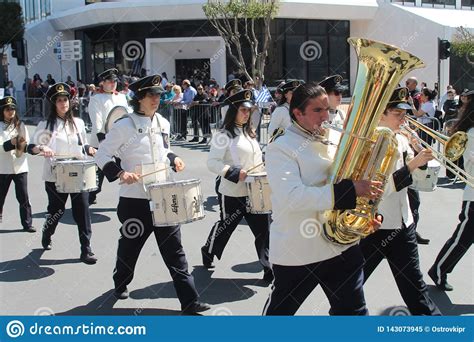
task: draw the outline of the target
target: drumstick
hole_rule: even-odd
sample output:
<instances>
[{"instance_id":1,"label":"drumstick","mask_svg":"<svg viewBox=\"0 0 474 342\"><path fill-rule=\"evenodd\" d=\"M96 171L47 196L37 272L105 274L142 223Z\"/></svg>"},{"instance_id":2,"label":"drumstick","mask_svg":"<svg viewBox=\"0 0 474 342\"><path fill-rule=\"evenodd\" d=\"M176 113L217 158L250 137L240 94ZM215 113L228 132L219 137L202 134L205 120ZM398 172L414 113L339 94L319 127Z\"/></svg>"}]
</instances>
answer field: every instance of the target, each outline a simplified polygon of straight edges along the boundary
<instances>
[{"instance_id":1,"label":"drumstick","mask_svg":"<svg viewBox=\"0 0 474 342\"><path fill-rule=\"evenodd\" d=\"M140 179L142 178L153 174L156 173L167 170L170 167L166 167L164 168L150 172L139 176L139 180ZM125 182L120 182L119 185L125 184Z\"/></svg>"},{"instance_id":2,"label":"drumstick","mask_svg":"<svg viewBox=\"0 0 474 342\"><path fill-rule=\"evenodd\" d=\"M248 173L253 170L263 165L265 163L263 162L256 165L257 166L252 167L247 170L246 169L246 173Z\"/></svg>"}]
</instances>

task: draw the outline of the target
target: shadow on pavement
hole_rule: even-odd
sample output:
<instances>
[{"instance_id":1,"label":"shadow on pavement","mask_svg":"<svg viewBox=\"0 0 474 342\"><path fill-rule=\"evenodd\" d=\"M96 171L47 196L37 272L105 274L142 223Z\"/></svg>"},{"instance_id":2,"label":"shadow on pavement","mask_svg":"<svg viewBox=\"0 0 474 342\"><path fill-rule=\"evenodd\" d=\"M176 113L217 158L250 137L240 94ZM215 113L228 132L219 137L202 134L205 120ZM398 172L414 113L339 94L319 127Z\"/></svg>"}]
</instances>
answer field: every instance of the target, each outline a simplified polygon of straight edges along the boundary
<instances>
[{"instance_id":1,"label":"shadow on pavement","mask_svg":"<svg viewBox=\"0 0 474 342\"><path fill-rule=\"evenodd\" d=\"M260 263L261 262L256 261L244 264L240 264L232 266L231 269L236 272L243 273L257 273L262 272L262 267Z\"/></svg>"},{"instance_id":2,"label":"shadow on pavement","mask_svg":"<svg viewBox=\"0 0 474 342\"><path fill-rule=\"evenodd\" d=\"M87 305L79 306L67 311L59 313L54 313L57 315L93 315L100 316L104 315L125 316L154 315L180 315L181 311L169 310L165 309L145 308L137 307L139 308L115 308L113 307L118 300L113 296L113 290L109 290L91 301ZM150 302L145 304L152 307L153 303Z\"/></svg>"},{"instance_id":3,"label":"shadow on pavement","mask_svg":"<svg viewBox=\"0 0 474 342\"><path fill-rule=\"evenodd\" d=\"M428 285L428 290L431 298L439 308L443 315L450 316L456 316L470 314L470 315L474 314L474 305L470 304L454 304L449 297L447 292L440 290L435 286L431 285Z\"/></svg>"},{"instance_id":4,"label":"shadow on pavement","mask_svg":"<svg viewBox=\"0 0 474 342\"><path fill-rule=\"evenodd\" d=\"M82 262L78 259L50 260L40 259L45 251L42 249L33 249L28 255L21 259L6 261L0 263L0 282L17 282L26 281L44 278L52 275L55 273L54 269L44 266L51 265L70 264Z\"/></svg>"},{"instance_id":5,"label":"shadow on pavement","mask_svg":"<svg viewBox=\"0 0 474 342\"><path fill-rule=\"evenodd\" d=\"M105 212L116 211L116 208L100 208L96 209L90 209L91 219L92 224L110 221L112 219L108 216L97 213L99 212ZM71 208L66 209L64 214L60 220L60 224L63 224L76 226L76 223L73 218ZM32 215L33 218L45 218L46 212L39 212Z\"/></svg>"}]
</instances>

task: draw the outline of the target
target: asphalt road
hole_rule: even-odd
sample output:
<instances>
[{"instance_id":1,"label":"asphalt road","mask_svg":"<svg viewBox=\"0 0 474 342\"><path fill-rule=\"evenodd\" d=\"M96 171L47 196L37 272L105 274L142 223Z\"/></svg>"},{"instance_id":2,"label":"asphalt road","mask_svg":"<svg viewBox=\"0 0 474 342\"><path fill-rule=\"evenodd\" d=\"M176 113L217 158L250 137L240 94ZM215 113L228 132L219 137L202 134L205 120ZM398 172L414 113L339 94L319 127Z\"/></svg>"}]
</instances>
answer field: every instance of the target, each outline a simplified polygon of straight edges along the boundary
<instances>
[{"instance_id":1,"label":"asphalt road","mask_svg":"<svg viewBox=\"0 0 474 342\"><path fill-rule=\"evenodd\" d=\"M113 283L112 278L120 226L116 214L118 198L118 185L105 182L102 193L98 197L98 204L91 206L93 225L92 248L99 260L96 265L88 266L79 261L80 252L77 229L72 218L69 202L65 214L53 238L54 244L52 251L43 251L40 240L47 200L41 175L43 161L41 157L29 156L29 192L34 215L34 226L38 229L37 233L22 233L14 191L11 187L4 208L4 219L0 229L0 315L32 315L36 314L77 315L178 315L180 308L169 273L165 267L154 239L150 237L141 253L133 281L129 287L130 299L116 302L112 294ZM203 315L260 315L271 287L261 281L263 274L258 263L251 232L245 224L239 225L228 245L221 260L216 262L215 270L207 270L201 266L200 249L218 216L217 199L214 190L214 176L206 169L207 147L188 143L174 146L174 151L186 161L188 167L176 179L200 178L204 195L206 216L203 220L182 226L182 238L190 268L203 301L210 303L213 307ZM422 193L421 218L419 230L423 236L431 239L431 244L419 246L421 268L425 276L432 297L445 315L470 315L474 313L474 301L473 252L471 248L449 277L449 281L456 289L452 292L442 292L436 289L426 274L443 244L452 235L461 206L462 184L451 186L441 186L434 192ZM365 286L367 304L372 315L403 314L407 311L385 260L372 275ZM329 306L321 289L317 288L300 308L297 315L328 315ZM446 181L440 177L440 183Z\"/></svg>"}]
</instances>

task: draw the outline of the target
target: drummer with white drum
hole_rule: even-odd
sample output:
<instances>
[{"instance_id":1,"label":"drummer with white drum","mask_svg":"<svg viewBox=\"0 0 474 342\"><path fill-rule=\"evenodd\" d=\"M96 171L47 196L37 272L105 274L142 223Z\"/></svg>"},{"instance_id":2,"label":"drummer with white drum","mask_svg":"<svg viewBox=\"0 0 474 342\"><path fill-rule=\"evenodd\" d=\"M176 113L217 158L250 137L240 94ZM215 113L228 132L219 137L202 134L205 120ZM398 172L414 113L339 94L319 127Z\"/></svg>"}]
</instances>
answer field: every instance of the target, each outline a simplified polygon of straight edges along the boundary
<instances>
[{"instance_id":1,"label":"drummer with white drum","mask_svg":"<svg viewBox=\"0 0 474 342\"><path fill-rule=\"evenodd\" d=\"M175 171L183 171L185 163L170 150L169 144L170 122L157 112L160 101L160 95L163 91L159 74L141 78L128 86L134 93L131 103L134 112L115 122L103 141L95 156L97 164L103 171L108 180L112 182L120 178L121 183L119 204L117 210L118 217L122 225L120 231L121 235L118 245L116 264L113 276L115 287L115 295L119 300L128 298L128 285L132 281L136 264L142 248L150 235L154 234L162 257L171 275L183 313L192 314L210 309L209 305L199 302L193 277L188 271L188 265L181 241L180 225L154 227L146 185L148 177L140 177L147 173L151 166L157 171L161 170L164 163L168 163ZM120 158L121 162L117 163L116 158ZM154 173L160 174L166 171Z\"/></svg>"},{"instance_id":2,"label":"drummer with white drum","mask_svg":"<svg viewBox=\"0 0 474 342\"><path fill-rule=\"evenodd\" d=\"M91 145L98 149L99 143L104 139L107 131L106 125L108 117L114 108L121 107L129 111L128 102L126 96L116 90L118 83L118 70L114 68L103 71L97 76L100 83L100 88L99 92L90 98L90 102L88 106L88 113L92 124L91 137ZM96 203L97 194L100 193L104 177L102 172L99 168L97 172L98 178L98 189L90 193L89 203L92 204Z\"/></svg>"},{"instance_id":3,"label":"drummer with white drum","mask_svg":"<svg viewBox=\"0 0 474 342\"><path fill-rule=\"evenodd\" d=\"M220 220L215 223L204 246L201 248L203 265L208 268L213 267L213 259L215 255L219 260L226 245L237 226L244 217L255 237L255 245L260 263L263 267L264 273L263 279L268 282L273 281L273 274L269 258L269 214L252 214L247 208L248 193L245 181L251 168L255 172L262 171L263 167L259 169L254 167L262 164L262 153L251 123L251 109L254 104L252 90L243 90L227 98L225 103L229 106L220 132L216 133L213 137L207 163L209 170L219 176L216 181L216 186L220 208Z\"/></svg>"},{"instance_id":4,"label":"drummer with white drum","mask_svg":"<svg viewBox=\"0 0 474 342\"><path fill-rule=\"evenodd\" d=\"M91 249L90 242L92 233L88 199L89 195L86 189L73 193L66 193L58 191L57 177L55 171L55 164L58 159L76 159L83 160L95 153L95 149L88 145L84 123L82 119L74 117L70 104L71 93L69 85L65 83L57 83L49 88L46 96L51 103L51 111L47 119L38 124L31 143L28 147L29 152L33 154L42 154L45 158L43 170L43 177L48 198L48 204L46 218L43 228L42 245L45 250L49 250L53 247L51 238L55 231L60 219L63 215L65 210L65 203L70 195L73 217L78 227L79 238L81 246L80 260L87 264L95 264L97 259Z\"/></svg>"}]
</instances>

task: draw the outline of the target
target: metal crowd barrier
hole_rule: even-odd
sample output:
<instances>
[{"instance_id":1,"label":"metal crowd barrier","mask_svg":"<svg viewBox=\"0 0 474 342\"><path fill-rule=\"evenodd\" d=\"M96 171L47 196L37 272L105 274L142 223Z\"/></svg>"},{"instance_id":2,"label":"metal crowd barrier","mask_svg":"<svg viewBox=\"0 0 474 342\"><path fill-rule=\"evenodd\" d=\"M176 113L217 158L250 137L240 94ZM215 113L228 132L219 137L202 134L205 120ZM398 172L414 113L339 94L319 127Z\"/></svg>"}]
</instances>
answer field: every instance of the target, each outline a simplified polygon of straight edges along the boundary
<instances>
[{"instance_id":1,"label":"metal crowd barrier","mask_svg":"<svg viewBox=\"0 0 474 342\"><path fill-rule=\"evenodd\" d=\"M25 97L25 104L26 104L24 112L22 114L22 120L29 120L33 121L38 120L42 120L48 116L50 110L48 101L43 98L39 97Z\"/></svg>"}]
</instances>

